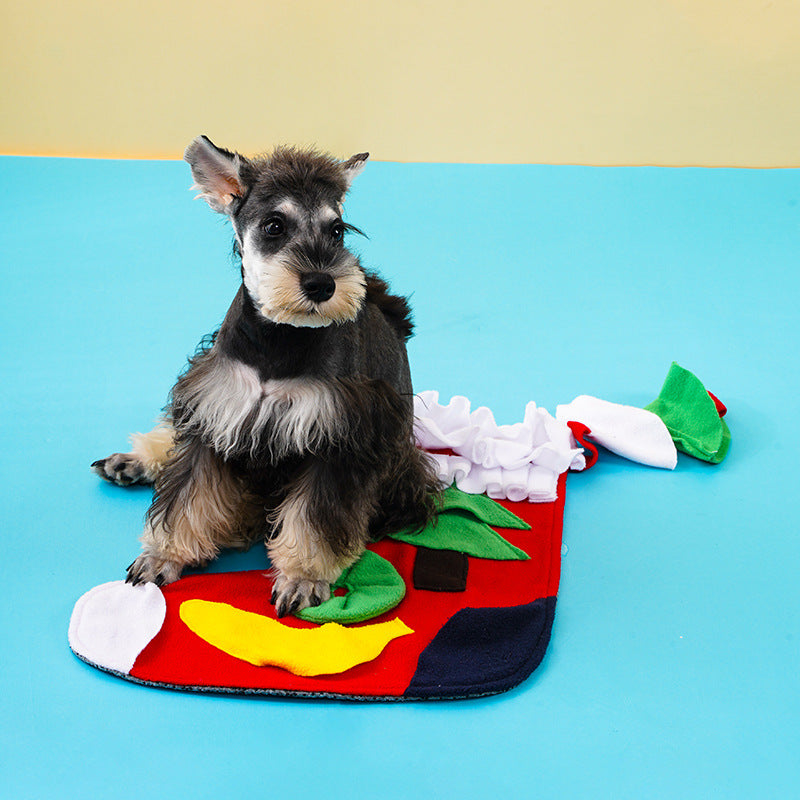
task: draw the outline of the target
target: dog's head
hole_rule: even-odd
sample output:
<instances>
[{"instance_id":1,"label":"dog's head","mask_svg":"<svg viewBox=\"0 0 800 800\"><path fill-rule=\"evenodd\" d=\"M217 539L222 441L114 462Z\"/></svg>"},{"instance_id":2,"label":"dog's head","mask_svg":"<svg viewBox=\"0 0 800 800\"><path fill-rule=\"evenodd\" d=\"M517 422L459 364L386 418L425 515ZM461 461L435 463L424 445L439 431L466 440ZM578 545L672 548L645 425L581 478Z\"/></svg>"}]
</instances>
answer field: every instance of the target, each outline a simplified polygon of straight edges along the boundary
<instances>
[{"instance_id":1,"label":"dog's head","mask_svg":"<svg viewBox=\"0 0 800 800\"><path fill-rule=\"evenodd\" d=\"M184 158L190 164L196 187L213 210L225 214L231 219L242 262L242 275L245 288L256 307L264 317L274 322L306 327L319 327L353 320L361 309L365 295L365 276L358 260L344 245L344 236L352 227L343 222L341 216L344 197L351 183L364 167L369 154L359 154L343 162L311 150L279 148L268 156L251 159L217 147L206 137L200 136L187 147Z\"/></svg>"}]
</instances>

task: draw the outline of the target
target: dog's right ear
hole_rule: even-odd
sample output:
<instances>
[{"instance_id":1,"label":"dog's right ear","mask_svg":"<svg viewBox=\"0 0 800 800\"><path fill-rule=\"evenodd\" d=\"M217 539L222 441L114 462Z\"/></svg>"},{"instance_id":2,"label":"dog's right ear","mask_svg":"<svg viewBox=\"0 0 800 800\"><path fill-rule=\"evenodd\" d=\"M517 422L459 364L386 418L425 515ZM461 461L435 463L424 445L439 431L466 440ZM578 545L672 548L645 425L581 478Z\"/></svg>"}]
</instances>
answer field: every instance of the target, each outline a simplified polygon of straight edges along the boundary
<instances>
[{"instance_id":1,"label":"dog's right ear","mask_svg":"<svg viewBox=\"0 0 800 800\"><path fill-rule=\"evenodd\" d=\"M244 195L245 187L241 174L241 168L246 159L238 154L217 147L205 136L199 136L191 142L184 152L184 159L190 164L195 186L212 209L221 213L229 213L233 200Z\"/></svg>"},{"instance_id":2,"label":"dog's right ear","mask_svg":"<svg viewBox=\"0 0 800 800\"><path fill-rule=\"evenodd\" d=\"M351 156L347 161L342 163L343 170L347 187L349 189L355 179L363 170L369 157L369 153L364 152Z\"/></svg>"}]
</instances>

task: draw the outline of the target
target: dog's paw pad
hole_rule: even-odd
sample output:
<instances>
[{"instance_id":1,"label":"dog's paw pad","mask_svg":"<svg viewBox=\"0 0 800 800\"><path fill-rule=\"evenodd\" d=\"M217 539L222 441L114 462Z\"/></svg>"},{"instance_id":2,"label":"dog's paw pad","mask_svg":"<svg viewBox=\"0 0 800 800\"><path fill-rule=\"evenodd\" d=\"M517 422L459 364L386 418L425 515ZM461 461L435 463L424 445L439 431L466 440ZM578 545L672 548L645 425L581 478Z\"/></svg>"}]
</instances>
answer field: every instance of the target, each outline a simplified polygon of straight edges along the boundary
<instances>
[{"instance_id":1,"label":"dog's paw pad","mask_svg":"<svg viewBox=\"0 0 800 800\"><path fill-rule=\"evenodd\" d=\"M329 582L304 579L295 580L279 575L275 580L271 601L276 606L276 614L279 618L293 614L305 608L319 605L330 598L331 591Z\"/></svg>"},{"instance_id":2,"label":"dog's paw pad","mask_svg":"<svg viewBox=\"0 0 800 800\"><path fill-rule=\"evenodd\" d=\"M108 481L121 486L128 486L139 483L149 483L144 465L139 457L131 453L115 453L108 457L94 462L91 467L94 472Z\"/></svg>"},{"instance_id":3,"label":"dog's paw pad","mask_svg":"<svg viewBox=\"0 0 800 800\"><path fill-rule=\"evenodd\" d=\"M128 567L126 582L135 585L142 583L152 582L159 586L174 582L179 578L182 570L182 565L174 561L150 555L142 554Z\"/></svg>"}]
</instances>

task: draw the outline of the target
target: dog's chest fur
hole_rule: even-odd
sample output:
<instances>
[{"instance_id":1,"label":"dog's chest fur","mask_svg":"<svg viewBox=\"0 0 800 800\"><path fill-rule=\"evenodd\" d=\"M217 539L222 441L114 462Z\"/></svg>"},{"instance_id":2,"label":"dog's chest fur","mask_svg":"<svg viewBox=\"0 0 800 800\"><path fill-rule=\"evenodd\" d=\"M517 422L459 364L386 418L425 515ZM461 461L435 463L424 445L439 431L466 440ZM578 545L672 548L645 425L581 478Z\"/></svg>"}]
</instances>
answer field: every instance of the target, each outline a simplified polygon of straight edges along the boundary
<instances>
[{"instance_id":1,"label":"dog's chest fur","mask_svg":"<svg viewBox=\"0 0 800 800\"><path fill-rule=\"evenodd\" d=\"M279 378L263 380L255 368L225 355L215 349L204 356L191 377L176 388L173 404L177 424L181 429L198 433L218 454L225 458L247 456L275 461L288 455L312 451L320 442L335 437L339 415L335 395L323 381L309 377Z\"/></svg>"},{"instance_id":2,"label":"dog's chest fur","mask_svg":"<svg viewBox=\"0 0 800 800\"><path fill-rule=\"evenodd\" d=\"M353 381L382 379L402 395L410 395L407 361L401 339L376 305L368 302L355 321L325 328L307 329L269 323L261 320L244 291L240 291L231 307L211 349L198 355L173 389L171 410L176 429L200 437L223 458L275 462L290 456L308 454L347 436L348 421L361 399L351 391Z\"/></svg>"}]
</instances>

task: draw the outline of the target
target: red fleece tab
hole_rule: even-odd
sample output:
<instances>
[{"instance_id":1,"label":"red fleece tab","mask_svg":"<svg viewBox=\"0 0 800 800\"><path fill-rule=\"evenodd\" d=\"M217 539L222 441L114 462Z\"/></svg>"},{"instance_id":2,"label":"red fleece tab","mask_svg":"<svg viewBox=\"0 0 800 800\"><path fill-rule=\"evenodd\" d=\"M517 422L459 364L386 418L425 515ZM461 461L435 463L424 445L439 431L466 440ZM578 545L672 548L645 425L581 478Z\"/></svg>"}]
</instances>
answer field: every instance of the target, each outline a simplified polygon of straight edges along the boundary
<instances>
[{"instance_id":1,"label":"red fleece tab","mask_svg":"<svg viewBox=\"0 0 800 800\"><path fill-rule=\"evenodd\" d=\"M590 469L596 462L598 458L598 451L595 445L586 438L591 432L590 428L584 424L576 421L569 421L567 424L579 445L589 452L586 458L586 465L585 470Z\"/></svg>"},{"instance_id":2,"label":"red fleece tab","mask_svg":"<svg viewBox=\"0 0 800 800\"><path fill-rule=\"evenodd\" d=\"M713 401L717 411L720 417L724 417L727 412L727 408L712 392L708 391L709 396Z\"/></svg>"}]
</instances>

